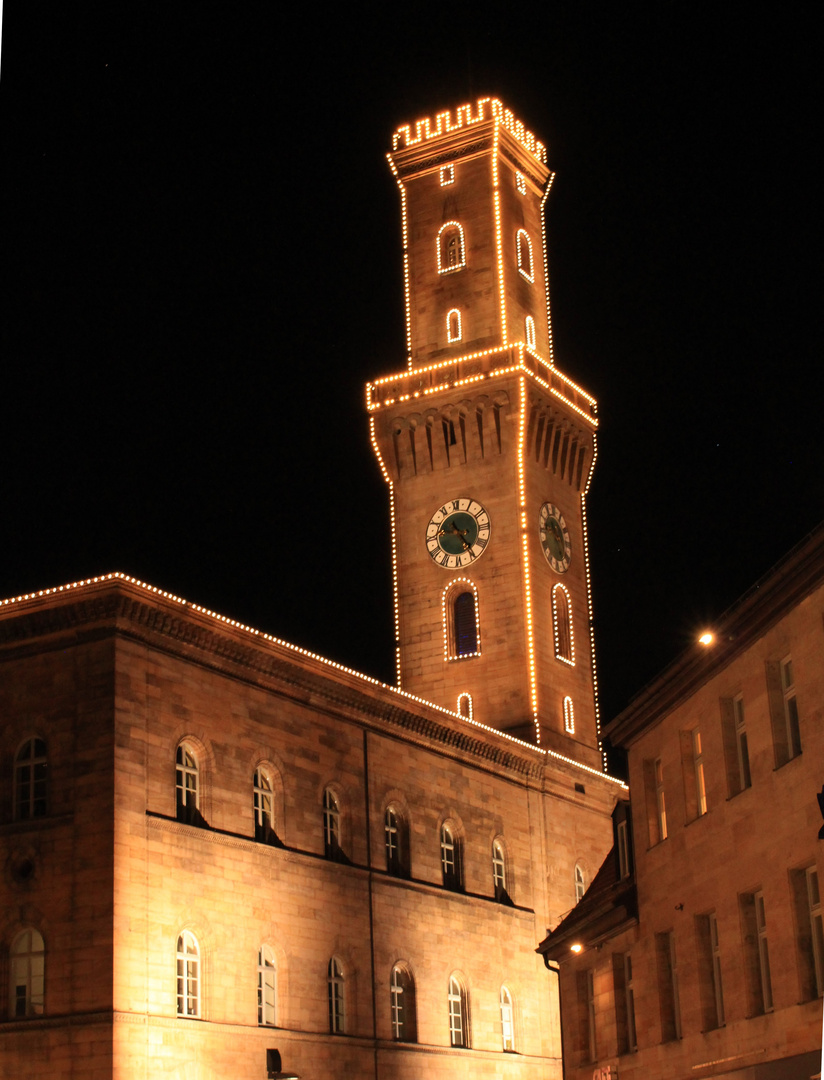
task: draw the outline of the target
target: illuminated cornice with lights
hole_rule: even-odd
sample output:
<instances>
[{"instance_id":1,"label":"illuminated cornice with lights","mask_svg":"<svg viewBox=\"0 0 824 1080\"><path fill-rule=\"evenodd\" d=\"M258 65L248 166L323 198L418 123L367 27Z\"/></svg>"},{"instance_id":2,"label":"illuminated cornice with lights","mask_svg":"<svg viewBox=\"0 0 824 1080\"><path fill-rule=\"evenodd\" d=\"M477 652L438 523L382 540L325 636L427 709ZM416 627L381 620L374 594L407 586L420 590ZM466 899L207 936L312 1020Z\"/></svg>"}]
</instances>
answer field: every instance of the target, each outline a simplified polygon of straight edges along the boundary
<instances>
[{"instance_id":1,"label":"illuminated cornice with lights","mask_svg":"<svg viewBox=\"0 0 824 1080\"><path fill-rule=\"evenodd\" d=\"M478 100L475 104L469 103L455 109L453 118L452 110L445 110L436 114L434 118L424 117L412 123L400 126L393 134L392 145L393 150L403 147L411 147L469 127L475 124L494 119L497 125L501 125L540 162L546 165L546 148L502 103L499 99L486 97Z\"/></svg>"},{"instance_id":2,"label":"illuminated cornice with lights","mask_svg":"<svg viewBox=\"0 0 824 1080\"><path fill-rule=\"evenodd\" d=\"M304 659L310 660L333 672L339 672L367 685L372 686L404 700L415 703L453 720L458 720L478 730L482 730L540 758L553 758L624 789L628 786L622 781L562 754L536 746L508 733L489 726L369 676L270 634L263 632L121 572L114 572L0 600L0 615L10 614L17 605L92 590L97 586L121 582L142 590L149 596L155 596L180 606L181 610L186 610L213 620L219 624L249 635L254 640L274 645Z\"/></svg>"}]
</instances>

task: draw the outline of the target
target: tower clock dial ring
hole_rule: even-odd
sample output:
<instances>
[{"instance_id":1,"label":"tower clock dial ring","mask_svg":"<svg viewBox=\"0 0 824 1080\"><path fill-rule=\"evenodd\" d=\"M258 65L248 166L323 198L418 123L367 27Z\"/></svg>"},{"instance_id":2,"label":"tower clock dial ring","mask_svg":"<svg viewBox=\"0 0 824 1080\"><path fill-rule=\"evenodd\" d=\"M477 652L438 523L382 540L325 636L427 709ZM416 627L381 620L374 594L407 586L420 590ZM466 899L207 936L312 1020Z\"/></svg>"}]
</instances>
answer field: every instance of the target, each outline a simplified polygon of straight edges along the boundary
<instances>
[{"instance_id":1,"label":"tower clock dial ring","mask_svg":"<svg viewBox=\"0 0 824 1080\"><path fill-rule=\"evenodd\" d=\"M550 566L558 573L563 573L569 568L571 557L571 544L569 532L563 516L559 508L548 501L541 506L539 514L539 527L541 547Z\"/></svg>"},{"instance_id":2,"label":"tower clock dial ring","mask_svg":"<svg viewBox=\"0 0 824 1080\"><path fill-rule=\"evenodd\" d=\"M437 509L426 526L425 542L428 554L436 564L446 569L458 569L467 566L476 560L485 550L490 538L490 521L488 512L478 501L467 497L461 497L452 500L448 500Z\"/></svg>"}]
</instances>

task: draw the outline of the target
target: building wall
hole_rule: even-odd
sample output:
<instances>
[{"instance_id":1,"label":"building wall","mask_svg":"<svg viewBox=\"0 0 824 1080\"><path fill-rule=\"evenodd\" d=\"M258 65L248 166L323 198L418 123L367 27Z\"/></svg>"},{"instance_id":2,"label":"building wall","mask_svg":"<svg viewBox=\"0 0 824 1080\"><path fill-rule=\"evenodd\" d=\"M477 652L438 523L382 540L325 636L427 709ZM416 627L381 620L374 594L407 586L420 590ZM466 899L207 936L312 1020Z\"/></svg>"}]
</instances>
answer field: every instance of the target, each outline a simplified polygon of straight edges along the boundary
<instances>
[{"instance_id":1,"label":"building wall","mask_svg":"<svg viewBox=\"0 0 824 1080\"><path fill-rule=\"evenodd\" d=\"M821 821L816 799L824 756L824 587L819 587L692 695L629 743L629 765L639 910L638 926L563 964L563 1004L573 1015L566 1029L571 1077L590 1080L594 1067L609 1065L624 1078L779 1075L747 1071L783 1059L821 1051L822 1000L814 978L809 912L802 874L809 866L817 867L819 883L824 879L824 858L817 834ZM776 664L792 656L802 752L781 765L774 732L783 726L783 695L769 692ZM623 1006L623 993L613 977L613 957L629 952L632 958L638 1051L620 1054L616 1015ZM761 984L757 932L748 898L763 891L773 1005L765 1012ZM661 934L674 934L680 1004L681 1038L675 1037L668 1023L667 988L671 983L660 953ZM737 751L729 730L731 700L742 694L752 786L739 791ZM725 1025L717 1027L711 963L703 918L712 911L717 920ZM597 1061L589 1060L582 978L588 967L596 973ZM702 736L707 810L698 816L691 734L697 728ZM658 840L653 764L662 760L668 836ZM799 1077L816 1071L799 1062Z\"/></svg>"}]
</instances>

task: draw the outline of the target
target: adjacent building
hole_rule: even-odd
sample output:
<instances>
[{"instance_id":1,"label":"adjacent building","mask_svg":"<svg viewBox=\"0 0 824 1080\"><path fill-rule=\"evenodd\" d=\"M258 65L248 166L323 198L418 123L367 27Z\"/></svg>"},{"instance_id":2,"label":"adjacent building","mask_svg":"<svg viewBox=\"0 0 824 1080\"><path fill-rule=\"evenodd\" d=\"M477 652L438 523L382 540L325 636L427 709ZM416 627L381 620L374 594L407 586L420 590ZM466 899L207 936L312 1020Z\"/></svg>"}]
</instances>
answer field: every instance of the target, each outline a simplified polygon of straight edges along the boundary
<instances>
[{"instance_id":1,"label":"adjacent building","mask_svg":"<svg viewBox=\"0 0 824 1080\"><path fill-rule=\"evenodd\" d=\"M539 947L548 962L560 965L565 1053L568 1080L590 1080L594 1076L665 1080L717 1077L727 1080L807 1080L820 1072L824 978L824 931L821 901L824 848L817 835L822 822L817 799L824 777L824 525L811 534L718 621L707 644L697 643L656 679L604 730L628 752L631 802L615 809L614 847L581 901Z\"/></svg>"},{"instance_id":2,"label":"adjacent building","mask_svg":"<svg viewBox=\"0 0 824 1080\"><path fill-rule=\"evenodd\" d=\"M387 519L369 522L368 536L386 535L385 557L393 559L399 684L392 688L122 574L110 574L0 602L0 1076L211 1080L284 1074L313 1078L545 1080L562 1076L557 992L534 949L587 885L612 844L612 811L626 787L603 772L591 632L585 498L595 456L596 402L555 366L551 346L542 217L551 182L544 146L497 100L486 99L397 130L389 158L401 195L408 356L403 370L366 388L372 441L390 495Z\"/></svg>"}]
</instances>

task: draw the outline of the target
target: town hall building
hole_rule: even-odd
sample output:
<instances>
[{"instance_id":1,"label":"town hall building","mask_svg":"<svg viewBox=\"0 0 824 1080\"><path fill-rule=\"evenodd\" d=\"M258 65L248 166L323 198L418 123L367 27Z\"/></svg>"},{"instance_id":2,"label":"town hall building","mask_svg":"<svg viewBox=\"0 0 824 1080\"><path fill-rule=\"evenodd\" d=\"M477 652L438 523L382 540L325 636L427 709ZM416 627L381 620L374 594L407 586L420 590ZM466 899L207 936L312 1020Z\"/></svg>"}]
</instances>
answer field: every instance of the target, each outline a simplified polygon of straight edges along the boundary
<instances>
[{"instance_id":1,"label":"town hall building","mask_svg":"<svg viewBox=\"0 0 824 1080\"><path fill-rule=\"evenodd\" d=\"M552 346L543 209L552 183L545 147L500 101L488 98L398 128L387 158L400 193L407 353L396 372L367 386L369 436L388 491L387 557L393 569L398 684L392 687L118 572L0 600L0 1076L199 1080L280 1077L394 1080L560 1080L562 1072L557 984L535 948L581 897L613 844L613 811L627 790L603 768L592 634L586 498L596 456L597 404L556 366Z\"/></svg>"}]
</instances>

